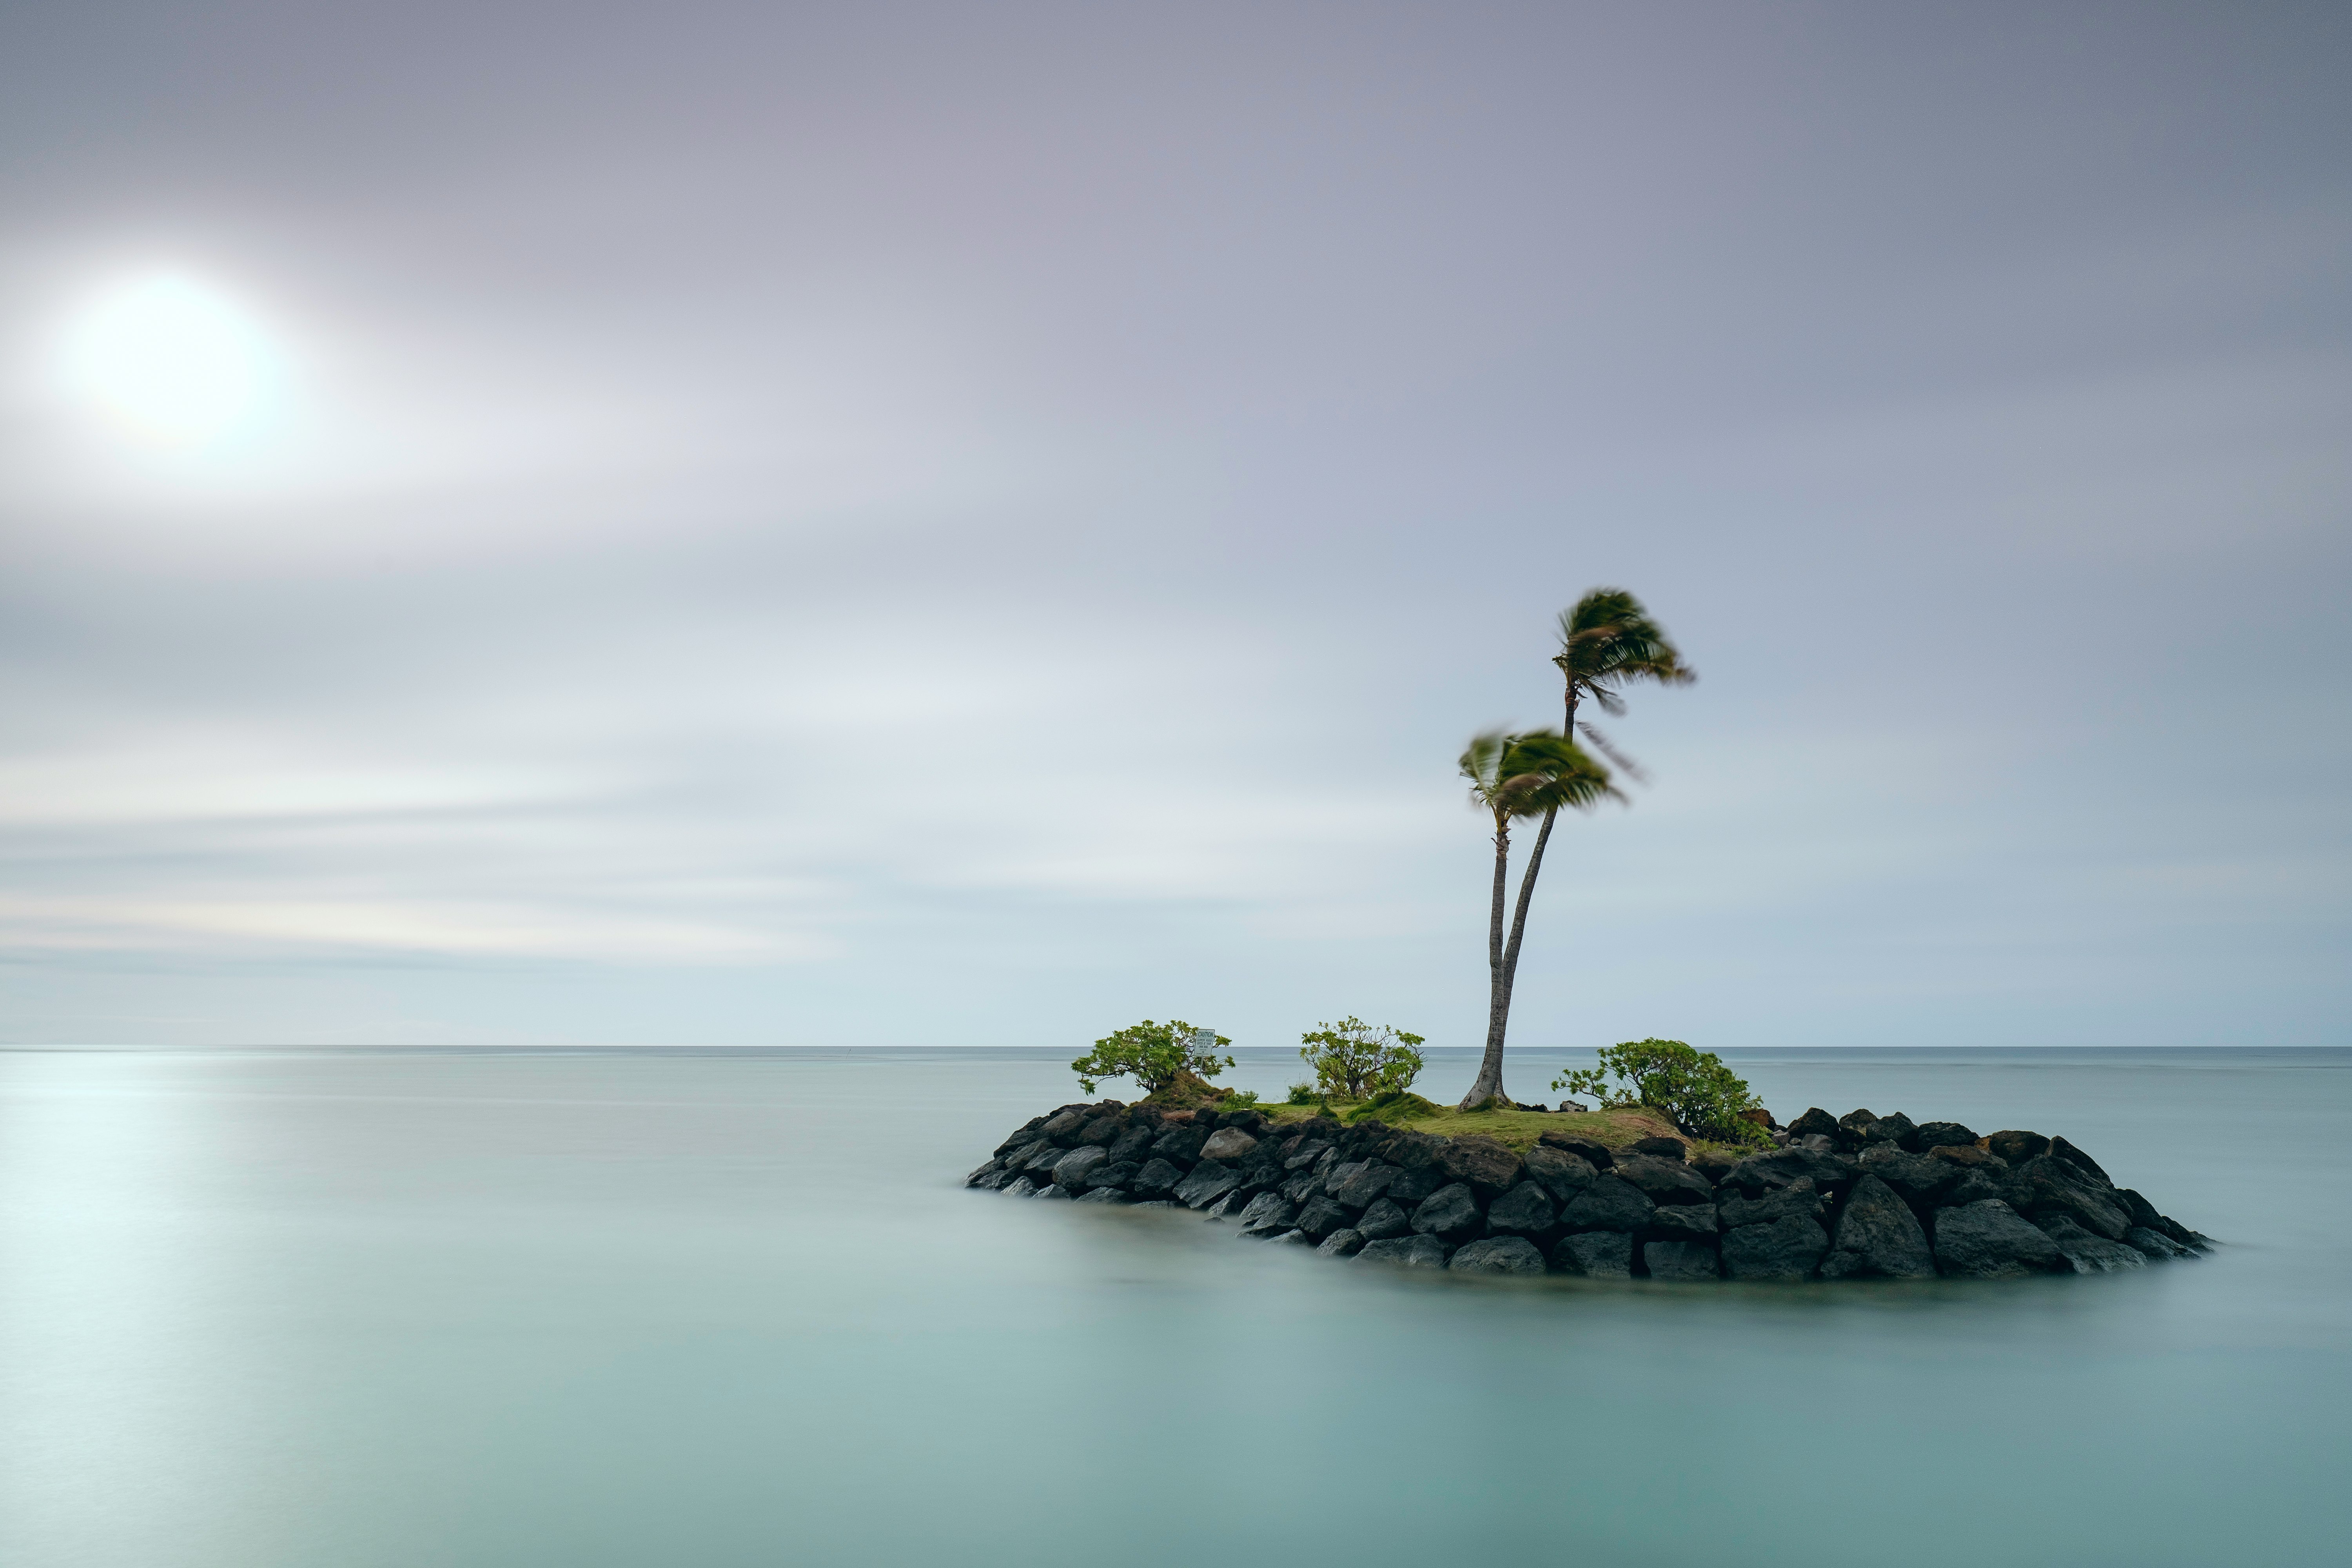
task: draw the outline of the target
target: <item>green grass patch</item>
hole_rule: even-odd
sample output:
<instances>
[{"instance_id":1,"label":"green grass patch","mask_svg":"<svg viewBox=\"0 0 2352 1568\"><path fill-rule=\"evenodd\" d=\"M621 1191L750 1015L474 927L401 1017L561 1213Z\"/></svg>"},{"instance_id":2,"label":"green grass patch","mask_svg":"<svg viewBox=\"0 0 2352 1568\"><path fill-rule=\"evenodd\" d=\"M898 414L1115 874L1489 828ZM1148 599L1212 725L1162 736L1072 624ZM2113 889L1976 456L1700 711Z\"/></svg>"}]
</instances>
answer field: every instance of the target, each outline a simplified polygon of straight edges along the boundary
<instances>
[{"instance_id":1,"label":"green grass patch","mask_svg":"<svg viewBox=\"0 0 2352 1568\"><path fill-rule=\"evenodd\" d=\"M1616 1149L1645 1136L1669 1136L1691 1143L1656 1111L1638 1107L1584 1112L1534 1112L1496 1110L1465 1112L1433 1103L1417 1095L1405 1094L1402 1103L1331 1101L1331 1112L1343 1121L1374 1118L1390 1124L1439 1136L1484 1135L1521 1152L1533 1146L1546 1131L1568 1132ZM1275 1123L1303 1121L1321 1113L1321 1105L1258 1106L1258 1110Z\"/></svg>"}]
</instances>

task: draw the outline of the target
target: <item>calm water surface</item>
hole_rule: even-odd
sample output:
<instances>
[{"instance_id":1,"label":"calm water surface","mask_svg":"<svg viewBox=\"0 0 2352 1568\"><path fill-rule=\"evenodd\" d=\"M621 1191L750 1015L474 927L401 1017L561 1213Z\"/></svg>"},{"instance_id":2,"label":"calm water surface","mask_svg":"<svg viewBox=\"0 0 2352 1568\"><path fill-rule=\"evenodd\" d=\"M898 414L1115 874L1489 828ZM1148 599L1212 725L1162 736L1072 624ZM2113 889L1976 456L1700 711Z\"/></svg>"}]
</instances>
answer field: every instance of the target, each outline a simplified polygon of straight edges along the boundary
<instances>
[{"instance_id":1,"label":"calm water surface","mask_svg":"<svg viewBox=\"0 0 2352 1568\"><path fill-rule=\"evenodd\" d=\"M2352 1052L1754 1053L1734 1058L1784 1120L1811 1104L2063 1132L2179 1219L2233 1244L2216 1258L2107 1279L1772 1289L1465 1280L1375 1273L1245 1242L1197 1217L1007 1201L955 1185L1018 1121L1075 1095L1063 1051L713 1054L0 1053L0 1561L17 1568L365 1568L783 1564L1449 1563L1485 1559L1602 1564L2297 1564L2343 1560L2352 1531ZM1245 1060L1238 1081L1272 1093L1298 1064L1276 1052ZM1423 1087L1460 1093L1469 1065L1443 1056ZM1530 1094L1552 1068L1528 1052L1513 1085Z\"/></svg>"}]
</instances>

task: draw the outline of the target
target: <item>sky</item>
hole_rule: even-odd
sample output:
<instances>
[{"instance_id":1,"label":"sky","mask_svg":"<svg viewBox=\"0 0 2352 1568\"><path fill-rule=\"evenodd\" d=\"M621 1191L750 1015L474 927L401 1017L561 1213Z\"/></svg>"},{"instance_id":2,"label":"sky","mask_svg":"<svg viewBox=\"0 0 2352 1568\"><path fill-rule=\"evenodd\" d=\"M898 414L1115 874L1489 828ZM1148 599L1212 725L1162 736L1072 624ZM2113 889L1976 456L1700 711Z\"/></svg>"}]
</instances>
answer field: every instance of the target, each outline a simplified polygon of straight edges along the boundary
<instances>
[{"instance_id":1,"label":"sky","mask_svg":"<svg viewBox=\"0 0 2352 1568\"><path fill-rule=\"evenodd\" d=\"M2352 10L2324 5L1061 5L91 4L0 16L0 1044L1059 1045L1173 1015L1264 1047L1349 1013L1461 1046L1483 1035L1488 841L1454 766L1474 731L1559 721L1552 617L1596 584L1637 593L1698 670L1695 686L1639 690L1612 737L1644 766L1630 805L1562 820L1535 901L1511 1037L1556 1046L2345 1045L2349 1042L2352 485Z\"/></svg>"}]
</instances>

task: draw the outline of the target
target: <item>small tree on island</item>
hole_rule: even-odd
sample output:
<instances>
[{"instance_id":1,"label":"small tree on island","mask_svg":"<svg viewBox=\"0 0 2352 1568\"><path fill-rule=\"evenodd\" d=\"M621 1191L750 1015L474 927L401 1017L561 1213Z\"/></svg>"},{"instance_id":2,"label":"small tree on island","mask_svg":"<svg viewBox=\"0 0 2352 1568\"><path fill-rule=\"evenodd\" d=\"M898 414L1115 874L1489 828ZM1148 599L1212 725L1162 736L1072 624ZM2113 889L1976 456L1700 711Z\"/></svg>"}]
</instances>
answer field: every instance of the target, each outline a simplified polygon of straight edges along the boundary
<instances>
[{"instance_id":1,"label":"small tree on island","mask_svg":"<svg viewBox=\"0 0 2352 1568\"><path fill-rule=\"evenodd\" d=\"M1100 1079L1129 1076L1144 1088L1147 1096L1169 1088L1188 1073L1203 1079L1213 1079L1234 1064L1233 1058L1216 1056L1215 1049L1232 1045L1230 1039L1176 1019L1163 1025L1148 1019L1096 1042L1091 1053L1071 1062L1085 1093L1096 1094Z\"/></svg>"},{"instance_id":2,"label":"small tree on island","mask_svg":"<svg viewBox=\"0 0 2352 1568\"><path fill-rule=\"evenodd\" d=\"M1424 1037L1384 1026L1376 1028L1351 1016L1335 1024L1322 1024L1317 1031L1303 1034L1299 1054L1315 1070L1317 1086L1324 1095L1351 1101L1366 1100L1380 1093L1407 1089L1425 1065L1416 1047L1424 1043Z\"/></svg>"},{"instance_id":3,"label":"small tree on island","mask_svg":"<svg viewBox=\"0 0 2352 1568\"><path fill-rule=\"evenodd\" d=\"M1684 1042L1653 1037L1600 1049L1598 1068L1568 1071L1552 1082L1552 1089L1591 1096L1604 1106L1643 1106L1661 1113L1686 1135L1735 1143L1762 1144L1770 1142L1765 1129L1744 1114L1759 1107L1748 1083L1731 1071L1715 1053L1698 1051Z\"/></svg>"}]
</instances>

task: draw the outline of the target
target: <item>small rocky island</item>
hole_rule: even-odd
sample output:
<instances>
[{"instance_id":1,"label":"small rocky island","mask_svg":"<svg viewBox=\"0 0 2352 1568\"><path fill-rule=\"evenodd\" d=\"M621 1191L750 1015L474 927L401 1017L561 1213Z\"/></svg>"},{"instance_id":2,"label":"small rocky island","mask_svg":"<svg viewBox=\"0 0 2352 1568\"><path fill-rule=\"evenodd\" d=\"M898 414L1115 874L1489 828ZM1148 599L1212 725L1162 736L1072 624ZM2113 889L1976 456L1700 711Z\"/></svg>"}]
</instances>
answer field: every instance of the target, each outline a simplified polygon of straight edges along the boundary
<instances>
[{"instance_id":1,"label":"small rocky island","mask_svg":"<svg viewBox=\"0 0 2352 1568\"><path fill-rule=\"evenodd\" d=\"M2215 1243L2160 1213L2064 1139L2011 1130L1981 1137L1959 1123L1812 1110L1784 1129L1771 1126L1771 1149L1728 1150L1658 1131L1612 1144L1578 1130L1545 1130L1524 1149L1473 1131L1446 1137L1365 1118L1349 1124L1325 1113L1287 1119L1261 1108L1174 1110L1107 1100L1063 1106L1020 1127L965 1184L1013 1196L1200 1211L1251 1237L1312 1247L1328 1257L1475 1273L1652 1279L1671 1281L2021 1277L2032 1272L2108 1272L2200 1254Z\"/></svg>"}]
</instances>

